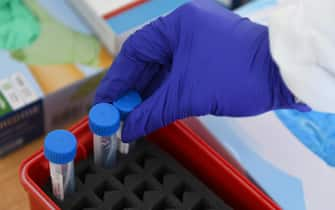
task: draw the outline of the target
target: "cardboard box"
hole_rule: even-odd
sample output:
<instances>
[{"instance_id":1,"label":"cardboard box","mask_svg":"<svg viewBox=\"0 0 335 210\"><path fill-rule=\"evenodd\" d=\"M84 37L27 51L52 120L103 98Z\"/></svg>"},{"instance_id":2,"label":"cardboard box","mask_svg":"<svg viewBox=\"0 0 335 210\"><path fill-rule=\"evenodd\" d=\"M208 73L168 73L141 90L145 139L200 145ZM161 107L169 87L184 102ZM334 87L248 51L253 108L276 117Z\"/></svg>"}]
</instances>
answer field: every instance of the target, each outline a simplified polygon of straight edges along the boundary
<instances>
[{"instance_id":1,"label":"cardboard box","mask_svg":"<svg viewBox=\"0 0 335 210\"><path fill-rule=\"evenodd\" d=\"M0 12L5 11L15 16L11 20L0 24L6 24L6 29L0 28L0 152L1 157L18 147L40 136L45 132L53 129L60 128L78 119L87 113L92 101L96 87L104 73L103 69L107 69L112 62L112 58L98 40L93 36L91 31L74 12L66 0L24 0L14 5L14 1L9 1L10 7L0 6Z\"/></svg>"},{"instance_id":2,"label":"cardboard box","mask_svg":"<svg viewBox=\"0 0 335 210\"><path fill-rule=\"evenodd\" d=\"M190 1L191 0L115 0L111 1L109 0L69 0L75 9L80 13L95 32L99 38L104 43L106 47L112 54L116 54L119 52L122 45L129 35L144 25L161 16L163 16L169 13L178 7Z\"/></svg>"}]
</instances>

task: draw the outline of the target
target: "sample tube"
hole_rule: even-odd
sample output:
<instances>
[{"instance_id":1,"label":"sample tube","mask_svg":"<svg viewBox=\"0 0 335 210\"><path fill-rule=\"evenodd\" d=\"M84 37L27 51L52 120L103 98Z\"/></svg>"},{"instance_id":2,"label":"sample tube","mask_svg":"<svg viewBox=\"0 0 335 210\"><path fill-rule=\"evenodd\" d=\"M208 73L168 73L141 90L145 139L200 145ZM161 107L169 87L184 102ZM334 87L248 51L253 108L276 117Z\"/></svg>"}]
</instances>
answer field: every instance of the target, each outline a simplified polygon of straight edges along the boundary
<instances>
[{"instance_id":1,"label":"sample tube","mask_svg":"<svg viewBox=\"0 0 335 210\"><path fill-rule=\"evenodd\" d=\"M131 147L134 147L135 141L131 144L125 143L122 141L122 131L124 123L125 120L129 113L135 109L142 101L141 97L138 92L134 91L130 91L125 95L116 101L115 101L113 105L118 109L120 113L121 119L120 127L117 133L118 143L118 149L121 155L122 154L128 154Z\"/></svg>"},{"instance_id":2,"label":"sample tube","mask_svg":"<svg viewBox=\"0 0 335 210\"><path fill-rule=\"evenodd\" d=\"M119 128L120 124L120 115L116 108L111 104L105 103L101 103L92 107L89 113L89 124L94 136L94 141L93 139L94 147L94 161L96 165L106 168L110 168L114 166L116 162L117 158L117 150L118 144L117 139L115 134Z\"/></svg>"},{"instance_id":3,"label":"sample tube","mask_svg":"<svg viewBox=\"0 0 335 210\"><path fill-rule=\"evenodd\" d=\"M46 136L44 144L44 154L47 160L49 160L50 172L52 186L52 190L53 194L58 200L63 201L65 196L74 192L75 190L74 166L73 161L75 157L77 148L77 142L75 136L71 132L64 130L56 130L51 132Z\"/></svg>"}]
</instances>

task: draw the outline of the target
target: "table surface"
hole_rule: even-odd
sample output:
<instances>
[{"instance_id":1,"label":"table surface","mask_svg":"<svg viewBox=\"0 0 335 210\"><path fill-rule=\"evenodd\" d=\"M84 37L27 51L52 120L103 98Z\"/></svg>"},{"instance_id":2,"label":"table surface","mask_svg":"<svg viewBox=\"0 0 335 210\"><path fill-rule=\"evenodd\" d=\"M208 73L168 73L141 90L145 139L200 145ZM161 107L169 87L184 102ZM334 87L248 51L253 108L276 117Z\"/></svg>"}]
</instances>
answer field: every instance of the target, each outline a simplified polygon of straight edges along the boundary
<instances>
[{"instance_id":1,"label":"table surface","mask_svg":"<svg viewBox=\"0 0 335 210\"><path fill-rule=\"evenodd\" d=\"M19 167L22 161L23 160L38 150L42 145L42 138L32 142L17 150L9 155L4 157L5 158L0 159L0 193L1 197L0 202L0 210L29 210L29 205L28 198L20 183L19 178Z\"/></svg>"}]
</instances>

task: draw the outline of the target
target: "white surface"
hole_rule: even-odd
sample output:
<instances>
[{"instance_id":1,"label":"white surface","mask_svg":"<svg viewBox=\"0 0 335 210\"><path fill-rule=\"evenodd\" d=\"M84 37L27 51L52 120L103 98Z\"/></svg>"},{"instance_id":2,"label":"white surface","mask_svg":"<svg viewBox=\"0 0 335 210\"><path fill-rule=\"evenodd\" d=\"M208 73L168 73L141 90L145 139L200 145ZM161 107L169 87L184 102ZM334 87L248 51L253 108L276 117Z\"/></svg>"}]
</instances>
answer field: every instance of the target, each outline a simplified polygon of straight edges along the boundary
<instances>
[{"instance_id":1,"label":"white surface","mask_svg":"<svg viewBox=\"0 0 335 210\"><path fill-rule=\"evenodd\" d=\"M246 138L243 138L248 145L258 154L264 159L268 161L273 165L294 177L298 177L302 181L307 209L314 210L330 210L335 209L335 203L333 197L335 193L335 170L327 165L319 158L302 144L279 120L274 113L269 113L258 117L241 119L230 119L234 124Z\"/></svg>"},{"instance_id":2,"label":"white surface","mask_svg":"<svg viewBox=\"0 0 335 210\"><path fill-rule=\"evenodd\" d=\"M315 0L291 0L288 4L284 4L278 9L271 14L271 19L269 24L270 32L271 51L274 58L281 69L281 73L285 81L289 88L298 98L306 103L315 110L326 112L335 113L335 61L334 57L335 47L335 28L333 25L335 18L335 0L329 0L317 1Z\"/></svg>"}]
</instances>

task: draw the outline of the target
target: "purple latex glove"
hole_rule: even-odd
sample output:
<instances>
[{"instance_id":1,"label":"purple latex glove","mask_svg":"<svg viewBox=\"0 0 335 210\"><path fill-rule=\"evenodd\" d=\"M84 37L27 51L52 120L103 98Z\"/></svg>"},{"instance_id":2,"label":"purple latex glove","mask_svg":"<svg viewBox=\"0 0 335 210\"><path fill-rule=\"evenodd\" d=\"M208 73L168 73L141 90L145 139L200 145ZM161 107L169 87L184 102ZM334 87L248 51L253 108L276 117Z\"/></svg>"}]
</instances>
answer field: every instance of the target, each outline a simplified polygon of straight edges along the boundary
<instances>
[{"instance_id":1,"label":"purple latex glove","mask_svg":"<svg viewBox=\"0 0 335 210\"><path fill-rule=\"evenodd\" d=\"M224 9L221 14L214 14L200 8L195 3L189 3L179 8L169 15L153 22L135 33L126 41L111 68L101 83L97 90L95 102L112 102L128 91L134 89L139 91L146 100L127 117L123 131L123 140L127 142L147 134L176 120L192 116L199 116L208 114L239 117L256 115L270 110L282 108L299 108L299 104L295 103L294 97L285 85L279 71L270 54L268 29L263 26L256 24L229 11Z\"/></svg>"}]
</instances>

